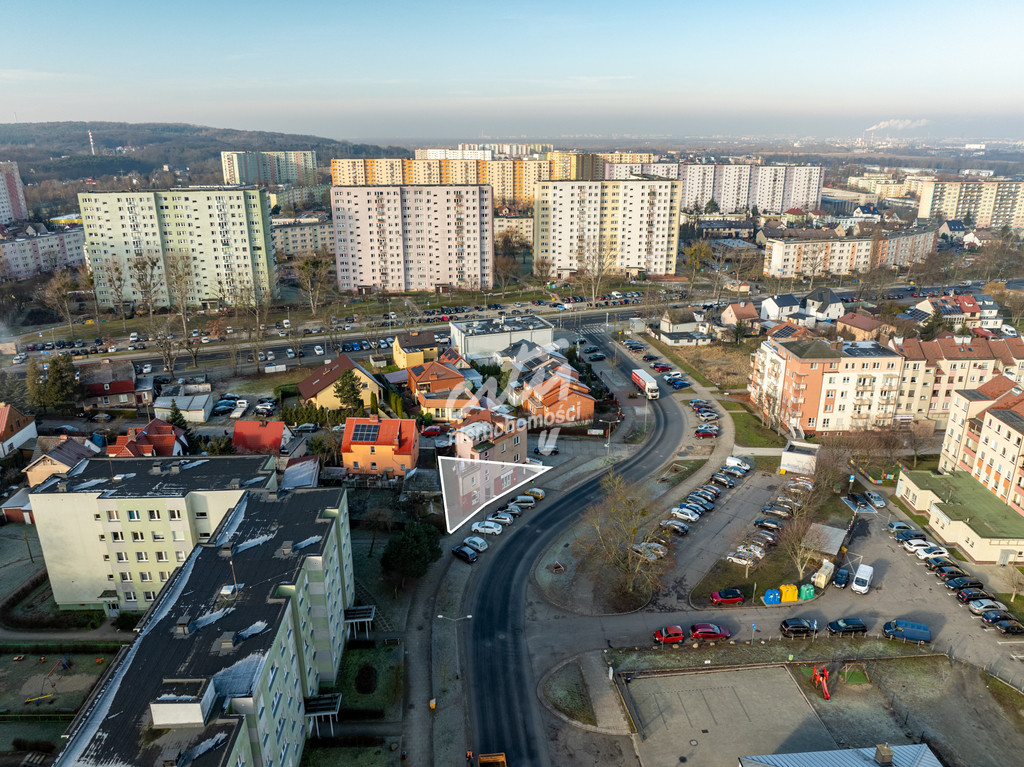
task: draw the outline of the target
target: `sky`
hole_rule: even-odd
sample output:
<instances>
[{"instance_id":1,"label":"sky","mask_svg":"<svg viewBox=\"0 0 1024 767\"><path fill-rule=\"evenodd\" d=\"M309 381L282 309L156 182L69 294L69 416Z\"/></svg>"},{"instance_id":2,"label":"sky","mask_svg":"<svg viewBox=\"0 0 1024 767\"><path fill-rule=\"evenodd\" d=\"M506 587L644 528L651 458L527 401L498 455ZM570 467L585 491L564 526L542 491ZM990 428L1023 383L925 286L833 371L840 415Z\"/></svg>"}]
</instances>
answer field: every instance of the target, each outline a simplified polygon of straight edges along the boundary
<instances>
[{"instance_id":1,"label":"sky","mask_svg":"<svg viewBox=\"0 0 1024 767\"><path fill-rule=\"evenodd\" d=\"M1024 21L1024 1L893 0L852 3L734 0L728 4L682 0L635 3L567 0L507 3L391 0L292 3L225 0L160 3L99 0L89 4L53 0L42 4L19 3L0 11L5 33L0 49L0 123L62 121L184 122L226 128L281 131L357 140L503 137L626 136L859 136L875 125L877 137L1024 138L1024 48L1018 41Z\"/></svg>"}]
</instances>

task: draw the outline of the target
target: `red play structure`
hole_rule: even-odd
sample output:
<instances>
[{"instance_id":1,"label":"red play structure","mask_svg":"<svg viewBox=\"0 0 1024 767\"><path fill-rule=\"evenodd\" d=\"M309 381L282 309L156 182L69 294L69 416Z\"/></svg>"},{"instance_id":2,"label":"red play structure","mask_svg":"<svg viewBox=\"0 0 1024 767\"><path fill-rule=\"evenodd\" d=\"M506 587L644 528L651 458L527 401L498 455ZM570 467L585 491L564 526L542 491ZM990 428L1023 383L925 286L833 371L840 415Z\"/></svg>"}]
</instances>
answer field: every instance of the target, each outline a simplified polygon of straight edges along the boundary
<instances>
[{"instance_id":1,"label":"red play structure","mask_svg":"<svg viewBox=\"0 0 1024 767\"><path fill-rule=\"evenodd\" d=\"M827 685L829 674L827 667L823 666L820 671L817 667L814 667L812 676L814 681L815 687L821 687L823 694L824 700L830 700L830 694Z\"/></svg>"}]
</instances>

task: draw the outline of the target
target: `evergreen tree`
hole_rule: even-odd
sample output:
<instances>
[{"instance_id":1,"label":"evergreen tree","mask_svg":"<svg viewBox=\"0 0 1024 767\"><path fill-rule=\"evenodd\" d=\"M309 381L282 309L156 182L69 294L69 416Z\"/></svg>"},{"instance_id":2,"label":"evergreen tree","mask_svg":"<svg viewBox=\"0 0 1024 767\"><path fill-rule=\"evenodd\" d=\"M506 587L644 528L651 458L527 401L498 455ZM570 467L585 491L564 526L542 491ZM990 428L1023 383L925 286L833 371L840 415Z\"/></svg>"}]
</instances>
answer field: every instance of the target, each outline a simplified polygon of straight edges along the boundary
<instances>
[{"instance_id":1,"label":"evergreen tree","mask_svg":"<svg viewBox=\"0 0 1024 767\"><path fill-rule=\"evenodd\" d=\"M43 372L41 365L36 357L31 357L28 361L26 369L26 379L27 401L29 406L34 409L44 413L47 411L46 390L45 383L41 379Z\"/></svg>"},{"instance_id":2,"label":"evergreen tree","mask_svg":"<svg viewBox=\"0 0 1024 767\"><path fill-rule=\"evenodd\" d=\"M203 452L212 455L233 455L236 451L231 439L228 435L221 435L206 438L203 448Z\"/></svg>"},{"instance_id":3,"label":"evergreen tree","mask_svg":"<svg viewBox=\"0 0 1024 767\"><path fill-rule=\"evenodd\" d=\"M185 433L184 435L190 454L194 452L197 445L197 441L190 424L186 419L178 407L175 399L172 399L171 409L167 419L167 423L173 426L183 429Z\"/></svg>"},{"instance_id":4,"label":"evergreen tree","mask_svg":"<svg viewBox=\"0 0 1024 767\"><path fill-rule=\"evenodd\" d=\"M27 382L20 379L6 371L0 371L0 401L14 406L19 410L26 413L28 409Z\"/></svg>"},{"instance_id":5,"label":"evergreen tree","mask_svg":"<svg viewBox=\"0 0 1024 767\"><path fill-rule=\"evenodd\" d=\"M345 410L362 412L363 408L362 398L360 388L354 373L352 370L345 370L334 385L334 394L338 399L341 408Z\"/></svg>"},{"instance_id":6,"label":"evergreen tree","mask_svg":"<svg viewBox=\"0 0 1024 767\"><path fill-rule=\"evenodd\" d=\"M70 355L58 355L50 363L45 386L45 399L47 404L53 411L62 415L71 415L75 413L78 407L80 396L80 388L76 378L74 365Z\"/></svg>"},{"instance_id":7,"label":"evergreen tree","mask_svg":"<svg viewBox=\"0 0 1024 767\"><path fill-rule=\"evenodd\" d=\"M379 411L379 405L377 396L375 392L371 392L370 401L370 405L369 409L371 414L377 414Z\"/></svg>"},{"instance_id":8,"label":"evergreen tree","mask_svg":"<svg viewBox=\"0 0 1024 767\"><path fill-rule=\"evenodd\" d=\"M711 214L718 213L720 209L718 204L713 198L708 200L704 207L704 213Z\"/></svg>"},{"instance_id":9,"label":"evergreen tree","mask_svg":"<svg viewBox=\"0 0 1024 767\"><path fill-rule=\"evenodd\" d=\"M438 529L430 525L418 522L409 522L401 533L390 540L381 557L382 568L387 572L401 576L401 584L404 588L406 578L420 578L427 572L430 564L439 559L442 555L440 544L441 534Z\"/></svg>"}]
</instances>

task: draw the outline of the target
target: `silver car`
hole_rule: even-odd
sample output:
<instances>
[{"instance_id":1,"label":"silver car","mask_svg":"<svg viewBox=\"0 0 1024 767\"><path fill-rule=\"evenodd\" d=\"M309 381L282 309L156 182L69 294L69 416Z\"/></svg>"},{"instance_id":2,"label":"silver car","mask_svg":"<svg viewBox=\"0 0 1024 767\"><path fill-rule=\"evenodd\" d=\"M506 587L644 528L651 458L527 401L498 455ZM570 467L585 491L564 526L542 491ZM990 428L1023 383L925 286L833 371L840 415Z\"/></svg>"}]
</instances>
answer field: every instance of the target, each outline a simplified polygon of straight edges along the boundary
<instances>
[{"instance_id":1,"label":"silver car","mask_svg":"<svg viewBox=\"0 0 1024 767\"><path fill-rule=\"evenodd\" d=\"M482 552L488 549L489 545L484 539L478 536L471 536L464 539L463 544L477 552Z\"/></svg>"}]
</instances>

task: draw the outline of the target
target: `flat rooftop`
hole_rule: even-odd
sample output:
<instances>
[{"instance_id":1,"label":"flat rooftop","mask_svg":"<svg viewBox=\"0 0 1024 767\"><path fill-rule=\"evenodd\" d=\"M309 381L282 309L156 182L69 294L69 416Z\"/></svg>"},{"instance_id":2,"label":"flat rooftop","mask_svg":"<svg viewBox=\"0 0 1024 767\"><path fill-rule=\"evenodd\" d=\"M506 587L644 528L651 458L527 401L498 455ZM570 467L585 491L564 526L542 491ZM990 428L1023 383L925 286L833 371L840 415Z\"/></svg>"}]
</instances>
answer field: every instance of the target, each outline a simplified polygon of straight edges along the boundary
<instances>
[{"instance_id":1,"label":"flat rooftop","mask_svg":"<svg viewBox=\"0 0 1024 767\"><path fill-rule=\"evenodd\" d=\"M450 326L468 335L482 335L548 329L553 329L553 325L542 317L528 314L511 316L467 321L451 321Z\"/></svg>"},{"instance_id":2,"label":"flat rooftop","mask_svg":"<svg viewBox=\"0 0 1024 767\"><path fill-rule=\"evenodd\" d=\"M304 489L278 494L258 490L246 493L207 544L197 546L161 592L160 597L141 622L134 643L86 704L86 714L76 722L58 764L79 766L165 764L166 760L195 767L222 767L236 737L246 737L244 717L228 712L231 698L248 696L261 671L281 622L289 615L289 599L278 594L281 584L295 584L306 555L323 555L327 535L338 516L324 514L324 509L338 509L344 498L342 489ZM212 682L216 694L204 725L156 730L150 726L150 703L157 700L183 702L199 698ZM232 547L231 559L220 548L229 541Z\"/></svg>"},{"instance_id":3,"label":"flat rooftop","mask_svg":"<svg viewBox=\"0 0 1024 767\"><path fill-rule=\"evenodd\" d=\"M97 493L105 497L183 497L194 491L265 488L275 477L274 457L265 455L244 456L206 456L193 458L169 457L137 458L116 458L100 457L84 459L65 475L53 475L33 490L33 494L58 493Z\"/></svg>"},{"instance_id":4,"label":"flat rooftop","mask_svg":"<svg viewBox=\"0 0 1024 767\"><path fill-rule=\"evenodd\" d=\"M946 501L934 505L952 521L964 522L981 537L1000 539L1024 539L1024 517L1012 509L966 472L955 472L938 475L928 470L903 472L905 476L918 488L931 491Z\"/></svg>"}]
</instances>

